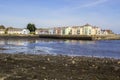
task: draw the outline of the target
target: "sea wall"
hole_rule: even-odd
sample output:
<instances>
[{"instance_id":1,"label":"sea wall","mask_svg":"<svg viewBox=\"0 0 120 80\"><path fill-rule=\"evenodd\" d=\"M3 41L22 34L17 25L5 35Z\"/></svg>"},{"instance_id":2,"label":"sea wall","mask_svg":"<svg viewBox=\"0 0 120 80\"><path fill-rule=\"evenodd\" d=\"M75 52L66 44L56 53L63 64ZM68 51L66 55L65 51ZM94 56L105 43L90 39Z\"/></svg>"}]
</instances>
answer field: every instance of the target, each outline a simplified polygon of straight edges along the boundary
<instances>
[{"instance_id":1,"label":"sea wall","mask_svg":"<svg viewBox=\"0 0 120 80\"><path fill-rule=\"evenodd\" d=\"M20 39L37 39L41 38L52 39L63 39L76 40L120 40L120 35L93 35L95 36L91 35L93 36L81 35L47 35L43 34L45 35L0 35L0 39L17 39L15 38Z\"/></svg>"},{"instance_id":2,"label":"sea wall","mask_svg":"<svg viewBox=\"0 0 120 80\"><path fill-rule=\"evenodd\" d=\"M64 39L77 40L92 40L92 36L85 36L73 35L39 35L40 38L44 38L57 39Z\"/></svg>"},{"instance_id":3,"label":"sea wall","mask_svg":"<svg viewBox=\"0 0 120 80\"><path fill-rule=\"evenodd\" d=\"M112 34L113 35L90 35L92 36L84 35L39 35L40 38L45 38L58 39L65 39L78 40L120 40L120 35L116 35Z\"/></svg>"},{"instance_id":4,"label":"sea wall","mask_svg":"<svg viewBox=\"0 0 120 80\"><path fill-rule=\"evenodd\" d=\"M111 35L100 35L92 36L93 40L120 40L120 35L117 35L113 34Z\"/></svg>"}]
</instances>

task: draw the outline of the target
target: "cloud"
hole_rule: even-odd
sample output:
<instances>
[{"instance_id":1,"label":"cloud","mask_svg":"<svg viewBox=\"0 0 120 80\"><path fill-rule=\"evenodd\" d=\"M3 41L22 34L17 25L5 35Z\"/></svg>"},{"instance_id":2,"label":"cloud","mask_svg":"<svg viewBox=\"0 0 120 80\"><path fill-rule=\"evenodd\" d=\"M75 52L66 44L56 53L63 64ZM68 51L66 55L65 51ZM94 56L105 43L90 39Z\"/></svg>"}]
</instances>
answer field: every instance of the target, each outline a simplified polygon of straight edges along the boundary
<instances>
[{"instance_id":1,"label":"cloud","mask_svg":"<svg viewBox=\"0 0 120 80\"><path fill-rule=\"evenodd\" d=\"M80 5L80 6L73 7L72 9L77 9L84 8L93 7L107 2L109 0L94 0L96 1L92 2Z\"/></svg>"},{"instance_id":2,"label":"cloud","mask_svg":"<svg viewBox=\"0 0 120 80\"><path fill-rule=\"evenodd\" d=\"M80 1L74 2L77 4L67 5L65 6L60 8L60 9L53 11L55 14L55 15L60 13L61 14L62 12L62 16L64 14L69 14L67 13L74 12L76 10L87 8L92 7L96 7L100 5L104 4L109 1L111 0L89 0L91 1L85 0L87 1ZM68 0L66 1L70 1L72 0Z\"/></svg>"},{"instance_id":3,"label":"cloud","mask_svg":"<svg viewBox=\"0 0 120 80\"><path fill-rule=\"evenodd\" d=\"M86 4L82 5L82 7L90 7L95 6L101 4L102 4L108 1L109 0L95 0L97 1Z\"/></svg>"}]
</instances>

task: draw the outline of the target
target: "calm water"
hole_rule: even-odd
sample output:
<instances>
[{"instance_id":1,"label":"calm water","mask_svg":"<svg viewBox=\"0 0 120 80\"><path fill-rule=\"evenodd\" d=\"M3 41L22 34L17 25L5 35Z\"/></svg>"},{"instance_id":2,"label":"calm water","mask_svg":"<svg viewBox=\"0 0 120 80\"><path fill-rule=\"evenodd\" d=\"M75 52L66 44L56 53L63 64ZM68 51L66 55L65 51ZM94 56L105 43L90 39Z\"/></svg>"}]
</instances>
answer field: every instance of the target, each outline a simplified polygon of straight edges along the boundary
<instances>
[{"instance_id":1,"label":"calm water","mask_svg":"<svg viewBox=\"0 0 120 80\"><path fill-rule=\"evenodd\" d=\"M7 40L0 40L0 53L8 53L12 54L17 53L36 54L56 54L54 55L59 54L67 55L82 56L90 56L103 57L116 58L120 58L120 40L116 40L112 41L113 40L107 41L109 40L103 41L85 41L69 40L56 40L42 39L32 40L34 39L30 40L22 39L18 39L12 40L14 39L11 39Z\"/></svg>"}]
</instances>

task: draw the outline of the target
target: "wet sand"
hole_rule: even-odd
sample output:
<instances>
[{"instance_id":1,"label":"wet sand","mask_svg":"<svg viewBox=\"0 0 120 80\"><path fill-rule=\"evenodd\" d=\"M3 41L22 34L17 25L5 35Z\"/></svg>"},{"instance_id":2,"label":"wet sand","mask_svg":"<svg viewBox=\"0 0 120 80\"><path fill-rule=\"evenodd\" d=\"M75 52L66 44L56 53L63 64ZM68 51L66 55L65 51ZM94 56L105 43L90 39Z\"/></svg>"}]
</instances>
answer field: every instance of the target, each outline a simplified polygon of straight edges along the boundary
<instances>
[{"instance_id":1,"label":"wet sand","mask_svg":"<svg viewBox=\"0 0 120 80\"><path fill-rule=\"evenodd\" d=\"M51 55L41 55L23 54L0 54L0 80L120 80L120 60L118 59L103 58L87 57L75 57L71 56L55 55L57 56Z\"/></svg>"}]
</instances>

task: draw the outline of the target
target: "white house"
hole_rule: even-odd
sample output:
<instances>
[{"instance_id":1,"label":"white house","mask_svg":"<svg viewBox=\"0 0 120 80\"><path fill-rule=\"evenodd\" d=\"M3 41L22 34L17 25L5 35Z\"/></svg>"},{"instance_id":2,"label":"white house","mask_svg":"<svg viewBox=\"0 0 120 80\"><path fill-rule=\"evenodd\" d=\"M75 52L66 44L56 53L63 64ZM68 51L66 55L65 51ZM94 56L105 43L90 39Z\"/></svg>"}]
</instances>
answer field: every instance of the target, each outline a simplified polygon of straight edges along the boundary
<instances>
[{"instance_id":1,"label":"white house","mask_svg":"<svg viewBox=\"0 0 120 80\"><path fill-rule=\"evenodd\" d=\"M102 35L108 35L109 34L107 30L102 30Z\"/></svg>"},{"instance_id":2,"label":"white house","mask_svg":"<svg viewBox=\"0 0 120 80\"><path fill-rule=\"evenodd\" d=\"M77 35L83 35L83 27L79 26L77 29Z\"/></svg>"},{"instance_id":3,"label":"white house","mask_svg":"<svg viewBox=\"0 0 120 80\"><path fill-rule=\"evenodd\" d=\"M65 30L65 35L71 35L72 33L72 28L70 27L66 27Z\"/></svg>"},{"instance_id":4,"label":"white house","mask_svg":"<svg viewBox=\"0 0 120 80\"><path fill-rule=\"evenodd\" d=\"M49 34L53 35L54 33L54 28L49 28Z\"/></svg>"},{"instance_id":5,"label":"white house","mask_svg":"<svg viewBox=\"0 0 120 80\"><path fill-rule=\"evenodd\" d=\"M22 34L22 29L16 28L10 28L12 29L8 29L7 34Z\"/></svg>"},{"instance_id":6,"label":"white house","mask_svg":"<svg viewBox=\"0 0 120 80\"><path fill-rule=\"evenodd\" d=\"M8 29L7 34L29 34L31 32L27 29L23 29L17 28L10 28L12 29Z\"/></svg>"},{"instance_id":7,"label":"white house","mask_svg":"<svg viewBox=\"0 0 120 80\"><path fill-rule=\"evenodd\" d=\"M27 29L23 29L21 32L21 34L29 34L31 32Z\"/></svg>"},{"instance_id":8,"label":"white house","mask_svg":"<svg viewBox=\"0 0 120 80\"><path fill-rule=\"evenodd\" d=\"M83 35L92 35L92 26L88 24L87 24L83 26Z\"/></svg>"}]
</instances>

